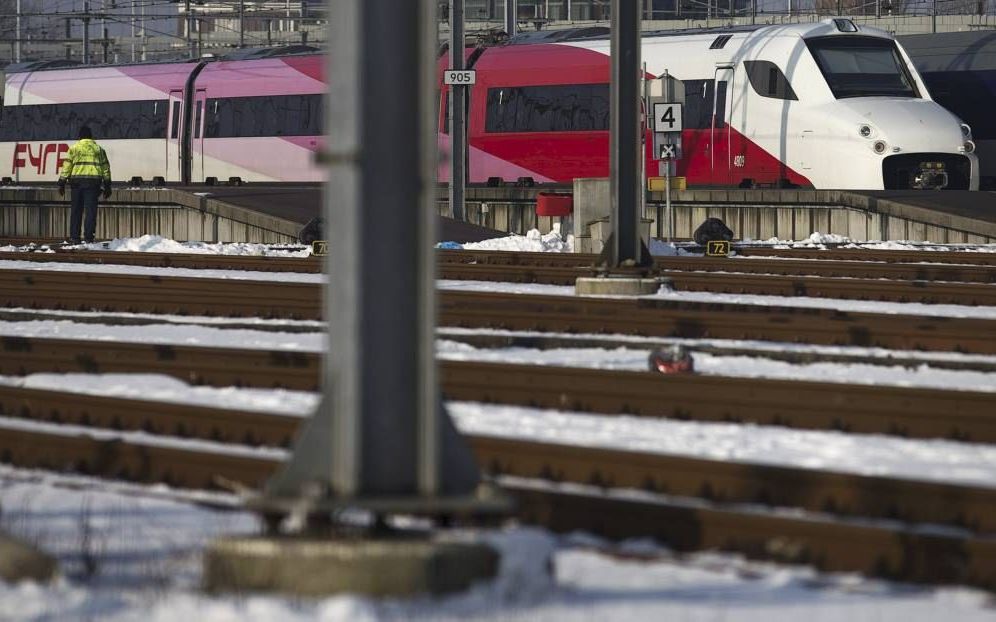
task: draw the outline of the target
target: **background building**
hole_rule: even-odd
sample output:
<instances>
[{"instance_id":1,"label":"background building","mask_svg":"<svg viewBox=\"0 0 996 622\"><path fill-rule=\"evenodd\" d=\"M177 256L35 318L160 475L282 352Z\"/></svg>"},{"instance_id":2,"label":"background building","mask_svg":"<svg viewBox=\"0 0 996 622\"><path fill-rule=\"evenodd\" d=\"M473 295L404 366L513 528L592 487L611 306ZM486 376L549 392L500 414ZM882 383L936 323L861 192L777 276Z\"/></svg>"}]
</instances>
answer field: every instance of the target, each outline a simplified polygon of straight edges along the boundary
<instances>
[{"instance_id":1,"label":"background building","mask_svg":"<svg viewBox=\"0 0 996 622\"><path fill-rule=\"evenodd\" d=\"M325 3L319 0L214 0L0 0L0 68L16 60L83 59L87 50L92 63L174 59L209 54L220 54L239 47L255 47L290 44L322 44L326 38ZM647 30L757 23L816 20L829 15L845 15L899 34L996 27L996 0L643 0L644 26ZM609 21L610 0L518 0L519 29L561 28ZM466 29L470 36L503 27L504 0L465 0ZM448 0L440 0L441 37L447 36ZM20 30L16 22L20 5Z\"/></svg>"}]
</instances>

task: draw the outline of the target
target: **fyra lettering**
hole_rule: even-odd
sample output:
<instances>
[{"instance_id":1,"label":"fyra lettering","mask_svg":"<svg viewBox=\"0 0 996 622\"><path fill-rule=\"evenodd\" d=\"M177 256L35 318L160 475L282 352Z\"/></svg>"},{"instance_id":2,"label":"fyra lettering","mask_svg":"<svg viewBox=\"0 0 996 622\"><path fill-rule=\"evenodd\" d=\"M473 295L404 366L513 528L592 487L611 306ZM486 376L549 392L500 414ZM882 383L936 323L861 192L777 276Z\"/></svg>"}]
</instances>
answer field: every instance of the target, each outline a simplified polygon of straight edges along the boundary
<instances>
[{"instance_id":1,"label":"fyra lettering","mask_svg":"<svg viewBox=\"0 0 996 622\"><path fill-rule=\"evenodd\" d=\"M50 171L56 173L60 170L65 160L64 154L68 153L69 145L65 143L42 143L37 145L30 143L17 143L14 149L12 167L12 174L16 174L21 168L32 168L40 175L45 175ZM54 169L49 169L49 162L53 161L52 154L54 154Z\"/></svg>"}]
</instances>

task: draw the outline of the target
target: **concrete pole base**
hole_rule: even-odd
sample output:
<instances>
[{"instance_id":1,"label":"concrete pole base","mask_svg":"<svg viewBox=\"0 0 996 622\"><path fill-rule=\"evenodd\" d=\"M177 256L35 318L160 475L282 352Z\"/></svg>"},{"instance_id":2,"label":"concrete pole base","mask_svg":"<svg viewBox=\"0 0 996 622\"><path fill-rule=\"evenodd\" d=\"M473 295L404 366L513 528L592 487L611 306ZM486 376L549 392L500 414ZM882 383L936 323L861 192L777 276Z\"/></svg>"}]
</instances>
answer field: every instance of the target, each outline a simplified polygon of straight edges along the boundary
<instances>
[{"instance_id":1,"label":"concrete pole base","mask_svg":"<svg viewBox=\"0 0 996 622\"><path fill-rule=\"evenodd\" d=\"M436 594L466 590L474 582L491 578L497 573L499 555L485 544L401 538L339 539L312 537L274 536L224 538L215 541L204 554L204 588L210 592L276 592L300 596L321 596L338 593L351 593L372 596L407 596L425 593Z\"/></svg>"},{"instance_id":2,"label":"concrete pole base","mask_svg":"<svg viewBox=\"0 0 996 622\"><path fill-rule=\"evenodd\" d=\"M55 558L22 541L0 532L0 580L8 582L18 582L24 580L29 580L39 582L46 582L53 578L58 568Z\"/></svg>"},{"instance_id":3,"label":"concrete pole base","mask_svg":"<svg viewBox=\"0 0 996 622\"><path fill-rule=\"evenodd\" d=\"M576 294L580 296L635 296L655 294L666 281L656 278L645 278L615 277L609 276L607 277L581 277L576 280Z\"/></svg>"}]
</instances>

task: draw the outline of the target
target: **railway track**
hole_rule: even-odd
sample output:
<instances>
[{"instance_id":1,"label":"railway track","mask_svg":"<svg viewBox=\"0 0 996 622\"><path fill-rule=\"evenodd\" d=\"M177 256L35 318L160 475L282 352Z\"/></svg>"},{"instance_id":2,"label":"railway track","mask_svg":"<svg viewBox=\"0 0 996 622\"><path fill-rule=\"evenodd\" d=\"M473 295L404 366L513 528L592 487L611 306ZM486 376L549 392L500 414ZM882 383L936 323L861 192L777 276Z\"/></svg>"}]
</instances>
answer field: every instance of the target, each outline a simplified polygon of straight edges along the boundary
<instances>
[{"instance_id":1,"label":"railway track","mask_svg":"<svg viewBox=\"0 0 996 622\"><path fill-rule=\"evenodd\" d=\"M770 260L729 260L702 257L659 258L655 265L676 290L780 296L801 296L937 304L996 305L996 266L928 266L912 264L865 264L858 262L829 262ZM468 254L464 252L457 255L440 255L438 276L445 279L571 285L579 278L596 274L591 267L594 257L537 253L543 258L525 258L522 263L510 263L504 256L512 253L488 253ZM317 258L280 258L207 256L166 254L91 252L85 255L69 253L51 255L16 253L6 254L32 257L31 261L43 262L50 257L55 260L47 263L80 263L136 265L175 268L238 270L280 272L321 272L321 265Z\"/></svg>"},{"instance_id":2,"label":"railway track","mask_svg":"<svg viewBox=\"0 0 996 622\"><path fill-rule=\"evenodd\" d=\"M854 571L901 580L968 583L996 591L996 489L546 443L475 435L469 439L481 465L517 497L520 518L558 530L583 529L611 537L654 536L679 551L717 548L832 570ZM440 375L446 398L598 412L759 423L989 442L996 440L996 395L984 393L626 372L486 363L442 362ZM213 488L221 478L258 487L278 464L301 417L0 386L0 462L192 488ZM689 303L656 299L622 300L445 291L440 295L440 320L444 325L567 332L592 331L665 337L725 337L996 353L996 325L992 321L740 305ZM10 306L41 308L93 308L106 310L301 318L319 317L317 285L211 279L67 273L1 270L0 299ZM37 371L158 372L198 384L316 388L319 362L316 354L101 342L99 349L73 340L0 338L0 374L25 374ZM884 278L908 281L958 276L970 296L993 282L990 265L904 266L846 280L831 271L846 269L822 258L818 261L775 260L769 263L819 264L821 282ZM725 262L766 269L758 258L697 263L674 257L678 280L701 271L718 284ZM319 271L317 260L242 258L243 266L281 265L280 271ZM440 263L443 276L447 270L494 270L487 258L471 263L459 259ZM577 265L536 266L571 272Z\"/></svg>"},{"instance_id":3,"label":"railway track","mask_svg":"<svg viewBox=\"0 0 996 622\"><path fill-rule=\"evenodd\" d=\"M557 530L584 529L610 537L652 536L681 551L715 548L783 561L811 564L822 570L853 571L911 581L967 583L996 590L996 540L988 534L995 491L989 489L811 472L615 451L478 437L469 440L484 469L507 475L498 479L517 500L519 518ZM0 461L22 467L77 472L97 476L192 488L215 488L220 478L258 488L279 464L283 456L272 450L262 452L226 444L191 444L145 434L138 435L83 427L0 419ZM256 413L227 411L210 434L226 438L222 426L240 436L246 428L255 428ZM185 407L172 414L152 406L135 420L186 416ZM919 527L920 519L958 526L945 529ZM773 509L767 506L817 509L817 515ZM205 426L202 418L190 418L191 432ZM537 477L533 480L509 479L511 472ZM126 430L134 421L122 418L115 423ZM136 414L126 404L116 411ZM99 405L90 403L90 413L98 413ZM752 503L747 508L736 504L740 500ZM259 438L270 439L260 426ZM297 424L295 418L283 418L287 424ZM861 518L846 519L853 512Z\"/></svg>"},{"instance_id":4,"label":"railway track","mask_svg":"<svg viewBox=\"0 0 996 622\"><path fill-rule=\"evenodd\" d=\"M884 251L888 259L871 260L820 258L812 256L796 259L749 254L750 259L694 256L656 257L655 262L660 269L679 271L700 272L718 271L751 274L796 275L918 281L937 281L973 283L996 283L996 253L940 253L936 252ZM278 272L322 272L322 260L317 257L262 257L258 256L96 251L71 250L48 253L0 252L0 260L16 260L53 263L107 264L200 269L239 270ZM587 275L589 267L595 264L597 255L574 253L525 253L501 251L476 251L438 250L437 255L441 267L466 264L544 268L553 276L557 275L556 268L577 270L562 270L563 275ZM964 263L931 262L940 255L952 255L952 261L962 256L969 257Z\"/></svg>"},{"instance_id":5,"label":"railway track","mask_svg":"<svg viewBox=\"0 0 996 622\"><path fill-rule=\"evenodd\" d=\"M986 354L996 353L996 336L992 320L841 311L837 310L722 303L703 303L650 298L624 299L509 294L490 292L442 291L439 300L439 323L446 326L563 332L601 332L666 337L749 339L834 345L878 346L887 348L959 351ZM299 319L320 319L319 285L304 283L184 277L171 277L0 269L0 300L11 307Z\"/></svg>"},{"instance_id":6,"label":"railway track","mask_svg":"<svg viewBox=\"0 0 996 622\"><path fill-rule=\"evenodd\" d=\"M921 438L946 438L976 442L996 442L996 393L700 375L662 375L658 373L463 361L440 362L441 390L447 399L495 403L614 415L618 414L706 421L739 422L863 433L878 433ZM22 375L41 372L130 373L162 373L192 384L318 390L320 355L315 353L103 342L96 348L84 340L1 338L0 343L0 375ZM15 388L0 386L0 411L11 415L31 405Z\"/></svg>"}]
</instances>

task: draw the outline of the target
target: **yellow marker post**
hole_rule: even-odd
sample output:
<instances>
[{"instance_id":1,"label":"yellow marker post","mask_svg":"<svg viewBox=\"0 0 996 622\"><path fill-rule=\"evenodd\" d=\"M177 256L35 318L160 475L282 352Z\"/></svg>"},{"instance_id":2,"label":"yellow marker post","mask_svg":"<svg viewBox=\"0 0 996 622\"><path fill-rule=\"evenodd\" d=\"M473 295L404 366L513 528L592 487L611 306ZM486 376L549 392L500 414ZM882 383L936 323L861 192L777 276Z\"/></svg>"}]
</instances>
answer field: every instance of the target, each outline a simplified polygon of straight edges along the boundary
<instances>
[{"instance_id":1,"label":"yellow marker post","mask_svg":"<svg viewBox=\"0 0 996 622\"><path fill-rule=\"evenodd\" d=\"M327 241L323 240L316 240L312 242L312 256L326 256L328 252L328 245Z\"/></svg>"},{"instance_id":2,"label":"yellow marker post","mask_svg":"<svg viewBox=\"0 0 996 622\"><path fill-rule=\"evenodd\" d=\"M711 257L720 256L725 257L729 256L731 248L730 242L725 240L713 240L707 242L706 249L706 255Z\"/></svg>"}]
</instances>

